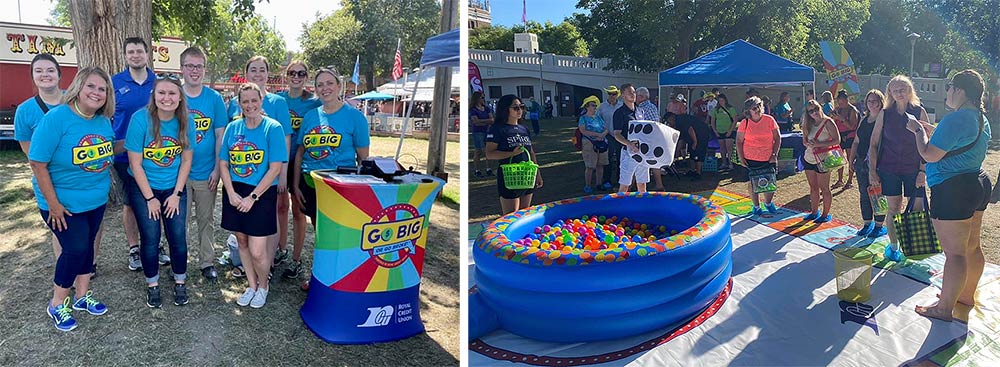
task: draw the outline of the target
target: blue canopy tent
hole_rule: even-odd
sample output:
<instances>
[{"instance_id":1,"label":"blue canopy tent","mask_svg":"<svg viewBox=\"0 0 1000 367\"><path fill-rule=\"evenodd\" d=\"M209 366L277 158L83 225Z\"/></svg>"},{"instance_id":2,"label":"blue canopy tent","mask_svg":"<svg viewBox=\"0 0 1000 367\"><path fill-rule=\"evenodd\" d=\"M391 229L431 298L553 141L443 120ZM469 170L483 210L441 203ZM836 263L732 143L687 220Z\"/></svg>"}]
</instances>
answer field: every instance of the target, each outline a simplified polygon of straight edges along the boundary
<instances>
[{"instance_id":1,"label":"blue canopy tent","mask_svg":"<svg viewBox=\"0 0 1000 367\"><path fill-rule=\"evenodd\" d=\"M349 99L360 100L391 100L395 98L395 96L375 91L371 91L355 97Z\"/></svg>"},{"instance_id":2,"label":"blue canopy tent","mask_svg":"<svg viewBox=\"0 0 1000 367\"><path fill-rule=\"evenodd\" d=\"M427 39L420 61L420 66L411 96L410 102L407 108L406 115L403 126L400 133L400 139L398 144L395 158L398 160L401 150L403 139L413 111L413 102L416 98L420 79L423 72L428 68L437 67L445 68L450 67L458 67L460 64L460 30L457 28L434 36ZM432 110L447 108L445 101L433 101ZM446 73L450 74L450 70Z\"/></svg>"},{"instance_id":3,"label":"blue canopy tent","mask_svg":"<svg viewBox=\"0 0 1000 367\"><path fill-rule=\"evenodd\" d=\"M781 86L801 86L804 92L807 84L811 90L815 81L815 72L814 68L783 58L743 40L736 40L700 57L659 73L660 101L662 106L663 88L672 87L688 88L718 86L724 87L743 86L758 86L762 87ZM688 91L688 101L692 99Z\"/></svg>"}]
</instances>

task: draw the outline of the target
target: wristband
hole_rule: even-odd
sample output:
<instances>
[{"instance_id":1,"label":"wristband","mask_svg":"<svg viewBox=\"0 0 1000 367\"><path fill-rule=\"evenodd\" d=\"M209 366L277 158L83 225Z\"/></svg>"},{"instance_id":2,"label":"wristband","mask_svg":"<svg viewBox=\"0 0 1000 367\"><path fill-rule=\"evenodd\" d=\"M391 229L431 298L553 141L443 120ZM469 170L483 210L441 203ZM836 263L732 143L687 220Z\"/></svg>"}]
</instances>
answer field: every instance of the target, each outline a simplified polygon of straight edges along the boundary
<instances>
[{"instance_id":1,"label":"wristband","mask_svg":"<svg viewBox=\"0 0 1000 367\"><path fill-rule=\"evenodd\" d=\"M148 198L145 198L146 203L147 202L151 202L150 201L156 198L155 195Z\"/></svg>"}]
</instances>

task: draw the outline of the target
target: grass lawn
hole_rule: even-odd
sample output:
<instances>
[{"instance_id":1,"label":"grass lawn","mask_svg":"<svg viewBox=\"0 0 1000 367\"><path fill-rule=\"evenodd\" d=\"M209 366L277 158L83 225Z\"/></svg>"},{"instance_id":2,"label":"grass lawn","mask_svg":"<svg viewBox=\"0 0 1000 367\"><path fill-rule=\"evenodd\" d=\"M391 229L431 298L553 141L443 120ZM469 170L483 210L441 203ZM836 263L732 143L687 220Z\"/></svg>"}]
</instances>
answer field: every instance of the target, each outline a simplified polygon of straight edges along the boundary
<instances>
[{"instance_id":1,"label":"grass lawn","mask_svg":"<svg viewBox=\"0 0 1000 367\"><path fill-rule=\"evenodd\" d=\"M539 204L583 195L583 164L581 155L572 145L573 132L577 122L571 118L541 120L541 135L532 139L545 186L536 190L533 196L533 203ZM480 179L470 178L469 189L469 221L473 222L496 219L500 213L500 206L494 177ZM664 177L664 184L669 191L691 193L720 188L748 195L749 189L745 180L735 180L730 173L706 173L701 180L693 182L687 178ZM804 211L809 211L809 189L805 174L801 172L790 176L780 176L775 200L778 204ZM859 226L862 222L859 205L859 194L856 183L849 189L833 189L834 198L831 215ZM987 261L1000 264L1000 215L996 214L996 208L992 207L987 210L983 223L982 244ZM989 149L983 168L993 179L1000 168L1000 152ZM467 158L471 159L473 151L469 149ZM831 181L836 181L835 173Z\"/></svg>"},{"instance_id":2,"label":"grass lawn","mask_svg":"<svg viewBox=\"0 0 1000 367\"><path fill-rule=\"evenodd\" d=\"M420 294L420 313L427 332L398 342L371 345L343 346L324 343L305 327L298 312L307 295L298 289L299 280L274 279L267 305L261 309L241 308L234 303L246 286L246 280L231 277L226 270L216 283L205 282L198 271L196 247L189 236L189 304L182 307L172 306L172 287L163 287L164 306L159 310L145 307L145 283L141 272L128 271L126 264L127 246L122 228L120 209L109 209L104 219L105 232L98 259L99 277L91 284L96 296L110 307L109 313L100 317L74 312L80 326L70 333L57 332L42 308L51 296L54 265L49 232L42 223L30 184L30 170L22 153L11 145L0 151L0 263L5 275L0 280L0 323L6 331L0 336L0 365L320 365L341 366L458 365L459 356L459 228L457 196L459 182L458 143L448 143L447 169L452 176L444 191L449 199L438 201L432 210L426 258ZM427 154L427 141L409 138L404 144L401 163L422 170ZM397 139L372 138L372 156L394 155ZM303 259L308 269L312 263L313 233L309 229ZM221 255L228 232L216 230L216 256ZM160 274L167 280L170 267L161 267ZM215 220L219 220L221 202L217 202Z\"/></svg>"}]
</instances>

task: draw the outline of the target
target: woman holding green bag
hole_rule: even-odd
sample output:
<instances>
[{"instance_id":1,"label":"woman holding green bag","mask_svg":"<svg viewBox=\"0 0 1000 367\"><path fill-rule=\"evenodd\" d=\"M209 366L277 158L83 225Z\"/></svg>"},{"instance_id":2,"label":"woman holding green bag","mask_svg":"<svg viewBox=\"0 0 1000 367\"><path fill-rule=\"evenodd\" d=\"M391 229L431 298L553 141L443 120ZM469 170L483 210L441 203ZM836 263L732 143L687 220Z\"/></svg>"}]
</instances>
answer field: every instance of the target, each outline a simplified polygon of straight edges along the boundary
<instances>
[{"instance_id":1,"label":"woman holding green bag","mask_svg":"<svg viewBox=\"0 0 1000 367\"><path fill-rule=\"evenodd\" d=\"M935 232L946 257L940 297L937 303L927 306L916 306L915 311L923 316L949 321L953 319L952 312L958 302L971 307L975 305L975 292L985 265L985 260L981 246L982 219L991 195L992 185L987 174L981 170L991 133L989 124L986 120L983 102L985 84L981 75L973 70L966 70L956 74L946 88L946 105L956 111L944 117L936 127L924 121L909 118L906 127L916 138L917 151L926 162L926 173L927 183L931 190L930 214Z\"/></svg>"},{"instance_id":2,"label":"woman holding green bag","mask_svg":"<svg viewBox=\"0 0 1000 367\"><path fill-rule=\"evenodd\" d=\"M518 123L525 114L525 105L514 95L505 95L498 101L494 121L486 135L486 147L485 151L487 159L497 160L501 167L497 171L497 186L503 215L530 206L533 190L542 187L542 179L540 174L536 173L533 187L523 188L513 184L513 177L505 179L504 165L526 162L538 162L531 144L529 132L525 126Z\"/></svg>"},{"instance_id":3,"label":"woman holding green bag","mask_svg":"<svg viewBox=\"0 0 1000 367\"><path fill-rule=\"evenodd\" d=\"M829 213L832 205L832 196L830 184L830 177L831 165L829 161L836 160L829 155L840 149L840 135L833 120L823 112L823 108L816 100L810 100L807 105L802 127L805 150L803 157L805 170L810 190L810 196L811 212L804 218L819 223L829 222L832 218ZM822 214L818 209L822 201Z\"/></svg>"}]
</instances>

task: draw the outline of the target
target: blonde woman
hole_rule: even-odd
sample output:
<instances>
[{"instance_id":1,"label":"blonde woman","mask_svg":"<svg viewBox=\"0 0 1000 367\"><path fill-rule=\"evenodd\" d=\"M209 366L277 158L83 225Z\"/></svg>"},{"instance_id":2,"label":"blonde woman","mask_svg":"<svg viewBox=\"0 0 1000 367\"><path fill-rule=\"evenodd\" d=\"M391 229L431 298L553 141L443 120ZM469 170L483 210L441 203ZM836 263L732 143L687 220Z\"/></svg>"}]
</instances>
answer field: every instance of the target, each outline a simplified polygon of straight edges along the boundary
<instances>
[{"instance_id":1,"label":"blonde woman","mask_svg":"<svg viewBox=\"0 0 1000 367\"><path fill-rule=\"evenodd\" d=\"M818 156L839 146L841 142L840 135L833 120L824 113L821 105L816 100L810 100L807 105L802 125L803 143L805 147L805 152L803 156L805 169L810 190L810 214L806 215L805 220L812 220L819 224L832 220L830 213L832 202L832 196L830 184L830 172L821 167L822 163ZM818 208L822 201L822 213Z\"/></svg>"},{"instance_id":2,"label":"blonde woman","mask_svg":"<svg viewBox=\"0 0 1000 367\"><path fill-rule=\"evenodd\" d=\"M70 331L78 326L72 315L72 310L85 311L93 315L103 315L108 309L104 304L96 300L89 289L90 275L94 267L94 241L102 222L111 182L110 178L115 134L111 125L115 103L109 75L98 67L86 67L79 70L62 100L62 104L55 107L42 117L32 136L28 157L35 178L34 189L41 216L60 242L62 249L55 266L53 282L53 295L46 307L47 313L59 331ZM75 299L69 298L70 288L75 286Z\"/></svg>"},{"instance_id":3,"label":"blonde woman","mask_svg":"<svg viewBox=\"0 0 1000 367\"><path fill-rule=\"evenodd\" d=\"M887 197L888 206L887 219L903 211L903 196L913 199L925 197L925 170L912 133L906 129L906 125L911 116L922 121L928 121L928 116L915 93L910 78L900 75L891 79L887 86L887 102L882 114L876 119L869 150L869 176L871 185L881 186L882 192ZM891 220L886 223L890 242L886 247L884 255L894 261L901 261L904 257L899 250L897 237ZM915 208L922 209L925 205L922 199Z\"/></svg>"},{"instance_id":4,"label":"blonde woman","mask_svg":"<svg viewBox=\"0 0 1000 367\"><path fill-rule=\"evenodd\" d=\"M187 215L187 193L185 189L192 165L196 130L190 117L179 77L173 74L160 74L156 78L148 107L139 110L131 117L124 144L129 156L128 174L132 176L127 192L139 231L140 243L140 256L147 285L146 306L157 309L162 305L159 285L158 250L161 239L161 226L169 246L169 253L174 282L174 304L180 306L188 303L186 284L187 256L186 223Z\"/></svg>"}]
</instances>

